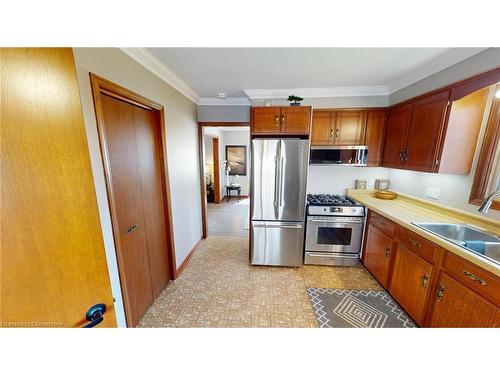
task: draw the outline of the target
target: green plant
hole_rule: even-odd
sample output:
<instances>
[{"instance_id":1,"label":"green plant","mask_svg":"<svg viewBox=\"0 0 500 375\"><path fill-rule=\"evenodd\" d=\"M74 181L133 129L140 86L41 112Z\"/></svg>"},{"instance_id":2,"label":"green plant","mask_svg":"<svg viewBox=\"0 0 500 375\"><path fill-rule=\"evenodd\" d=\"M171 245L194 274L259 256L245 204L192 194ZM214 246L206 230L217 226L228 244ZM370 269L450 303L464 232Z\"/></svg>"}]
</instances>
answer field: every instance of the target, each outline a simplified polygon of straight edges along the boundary
<instances>
[{"instance_id":1,"label":"green plant","mask_svg":"<svg viewBox=\"0 0 500 375\"><path fill-rule=\"evenodd\" d=\"M303 100L303 98L298 96L293 95L289 95L288 99L286 100L291 101L292 101L296 103L297 103Z\"/></svg>"}]
</instances>

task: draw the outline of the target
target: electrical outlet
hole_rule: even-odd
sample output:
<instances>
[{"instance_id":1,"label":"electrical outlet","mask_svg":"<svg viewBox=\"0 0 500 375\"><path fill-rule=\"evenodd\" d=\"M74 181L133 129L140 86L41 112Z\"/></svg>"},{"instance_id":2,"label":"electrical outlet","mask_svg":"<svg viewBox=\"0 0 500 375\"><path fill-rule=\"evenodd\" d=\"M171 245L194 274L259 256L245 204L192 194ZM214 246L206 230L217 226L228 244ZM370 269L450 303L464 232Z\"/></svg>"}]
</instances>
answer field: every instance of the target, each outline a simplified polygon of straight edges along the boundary
<instances>
[{"instance_id":1,"label":"electrical outlet","mask_svg":"<svg viewBox=\"0 0 500 375\"><path fill-rule=\"evenodd\" d=\"M440 189L438 188L431 187L427 187L426 190L426 197L438 200L440 195Z\"/></svg>"}]
</instances>

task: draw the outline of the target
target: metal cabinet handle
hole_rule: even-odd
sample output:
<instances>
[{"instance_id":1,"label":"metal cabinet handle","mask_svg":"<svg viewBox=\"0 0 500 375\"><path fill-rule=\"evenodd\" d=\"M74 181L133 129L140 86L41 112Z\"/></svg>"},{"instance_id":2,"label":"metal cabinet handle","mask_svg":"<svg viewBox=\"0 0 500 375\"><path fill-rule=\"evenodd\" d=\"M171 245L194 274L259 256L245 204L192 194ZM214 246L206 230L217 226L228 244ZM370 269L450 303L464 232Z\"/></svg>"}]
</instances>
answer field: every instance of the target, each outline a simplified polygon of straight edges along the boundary
<instances>
[{"instance_id":1,"label":"metal cabinet handle","mask_svg":"<svg viewBox=\"0 0 500 375\"><path fill-rule=\"evenodd\" d=\"M90 322L82 328L91 328L101 323L104 319L104 314L106 310L106 305L102 303L100 303L90 307L86 314L86 320Z\"/></svg>"},{"instance_id":2,"label":"metal cabinet handle","mask_svg":"<svg viewBox=\"0 0 500 375\"><path fill-rule=\"evenodd\" d=\"M414 246L419 248L423 246L422 245L416 241L412 239L409 239L409 242Z\"/></svg>"},{"instance_id":3,"label":"metal cabinet handle","mask_svg":"<svg viewBox=\"0 0 500 375\"><path fill-rule=\"evenodd\" d=\"M390 256L391 250L388 246L385 250L385 257L389 258L388 257Z\"/></svg>"},{"instance_id":4,"label":"metal cabinet handle","mask_svg":"<svg viewBox=\"0 0 500 375\"><path fill-rule=\"evenodd\" d=\"M484 286L488 284L484 281L484 280L473 274L465 270L463 270L464 275L470 279L474 281L478 282L482 285Z\"/></svg>"},{"instance_id":5,"label":"metal cabinet handle","mask_svg":"<svg viewBox=\"0 0 500 375\"><path fill-rule=\"evenodd\" d=\"M421 285L424 289L425 288L428 286L429 280L429 275L425 273L424 273L421 279Z\"/></svg>"},{"instance_id":6,"label":"metal cabinet handle","mask_svg":"<svg viewBox=\"0 0 500 375\"><path fill-rule=\"evenodd\" d=\"M330 129L330 133L329 138L333 138L333 129Z\"/></svg>"},{"instance_id":7,"label":"metal cabinet handle","mask_svg":"<svg viewBox=\"0 0 500 375\"><path fill-rule=\"evenodd\" d=\"M133 225L128 228L127 228L126 232L129 233L135 231L138 227L139 226L135 224Z\"/></svg>"},{"instance_id":8,"label":"metal cabinet handle","mask_svg":"<svg viewBox=\"0 0 500 375\"><path fill-rule=\"evenodd\" d=\"M282 125L286 124L285 123L285 115L282 115L281 118Z\"/></svg>"},{"instance_id":9,"label":"metal cabinet handle","mask_svg":"<svg viewBox=\"0 0 500 375\"><path fill-rule=\"evenodd\" d=\"M437 291L437 299L438 301L442 301L445 289L445 287L444 286L440 286Z\"/></svg>"},{"instance_id":10,"label":"metal cabinet handle","mask_svg":"<svg viewBox=\"0 0 500 375\"><path fill-rule=\"evenodd\" d=\"M338 138L339 136L339 130L340 129L336 128L335 133L335 137Z\"/></svg>"},{"instance_id":11,"label":"metal cabinet handle","mask_svg":"<svg viewBox=\"0 0 500 375\"><path fill-rule=\"evenodd\" d=\"M277 114L275 117L275 123L278 127L279 125L279 117Z\"/></svg>"},{"instance_id":12,"label":"metal cabinet handle","mask_svg":"<svg viewBox=\"0 0 500 375\"><path fill-rule=\"evenodd\" d=\"M408 150L406 149L403 154L404 161L407 161L408 159Z\"/></svg>"},{"instance_id":13,"label":"metal cabinet handle","mask_svg":"<svg viewBox=\"0 0 500 375\"><path fill-rule=\"evenodd\" d=\"M402 161L404 160L404 150L401 150L399 154L399 158L401 162Z\"/></svg>"}]
</instances>

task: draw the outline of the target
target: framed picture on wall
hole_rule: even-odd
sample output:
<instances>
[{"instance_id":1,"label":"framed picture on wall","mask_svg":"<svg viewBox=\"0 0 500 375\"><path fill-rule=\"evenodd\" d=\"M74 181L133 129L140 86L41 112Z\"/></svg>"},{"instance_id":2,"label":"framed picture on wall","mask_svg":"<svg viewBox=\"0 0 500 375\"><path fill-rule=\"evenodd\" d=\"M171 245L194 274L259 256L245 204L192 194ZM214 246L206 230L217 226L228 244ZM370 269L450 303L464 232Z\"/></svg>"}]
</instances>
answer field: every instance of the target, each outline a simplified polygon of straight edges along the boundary
<instances>
[{"instance_id":1,"label":"framed picture on wall","mask_svg":"<svg viewBox=\"0 0 500 375\"><path fill-rule=\"evenodd\" d=\"M229 175L235 175L246 176L247 172L247 163L246 146L238 145L226 145L226 159L230 168Z\"/></svg>"}]
</instances>

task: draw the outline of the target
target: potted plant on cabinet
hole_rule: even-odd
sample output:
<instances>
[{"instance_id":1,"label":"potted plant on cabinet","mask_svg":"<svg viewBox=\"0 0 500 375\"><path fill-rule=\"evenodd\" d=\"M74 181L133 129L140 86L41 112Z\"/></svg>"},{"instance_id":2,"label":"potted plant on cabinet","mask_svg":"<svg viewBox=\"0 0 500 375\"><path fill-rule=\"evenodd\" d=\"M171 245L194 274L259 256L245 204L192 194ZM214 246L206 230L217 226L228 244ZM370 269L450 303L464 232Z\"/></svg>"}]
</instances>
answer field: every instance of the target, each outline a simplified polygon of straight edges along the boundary
<instances>
[{"instance_id":1,"label":"potted plant on cabinet","mask_svg":"<svg viewBox=\"0 0 500 375\"><path fill-rule=\"evenodd\" d=\"M297 96L293 95L289 95L289 96L287 100L291 102L290 105L293 106L299 106L302 104L300 103L303 99L304 98Z\"/></svg>"}]
</instances>

